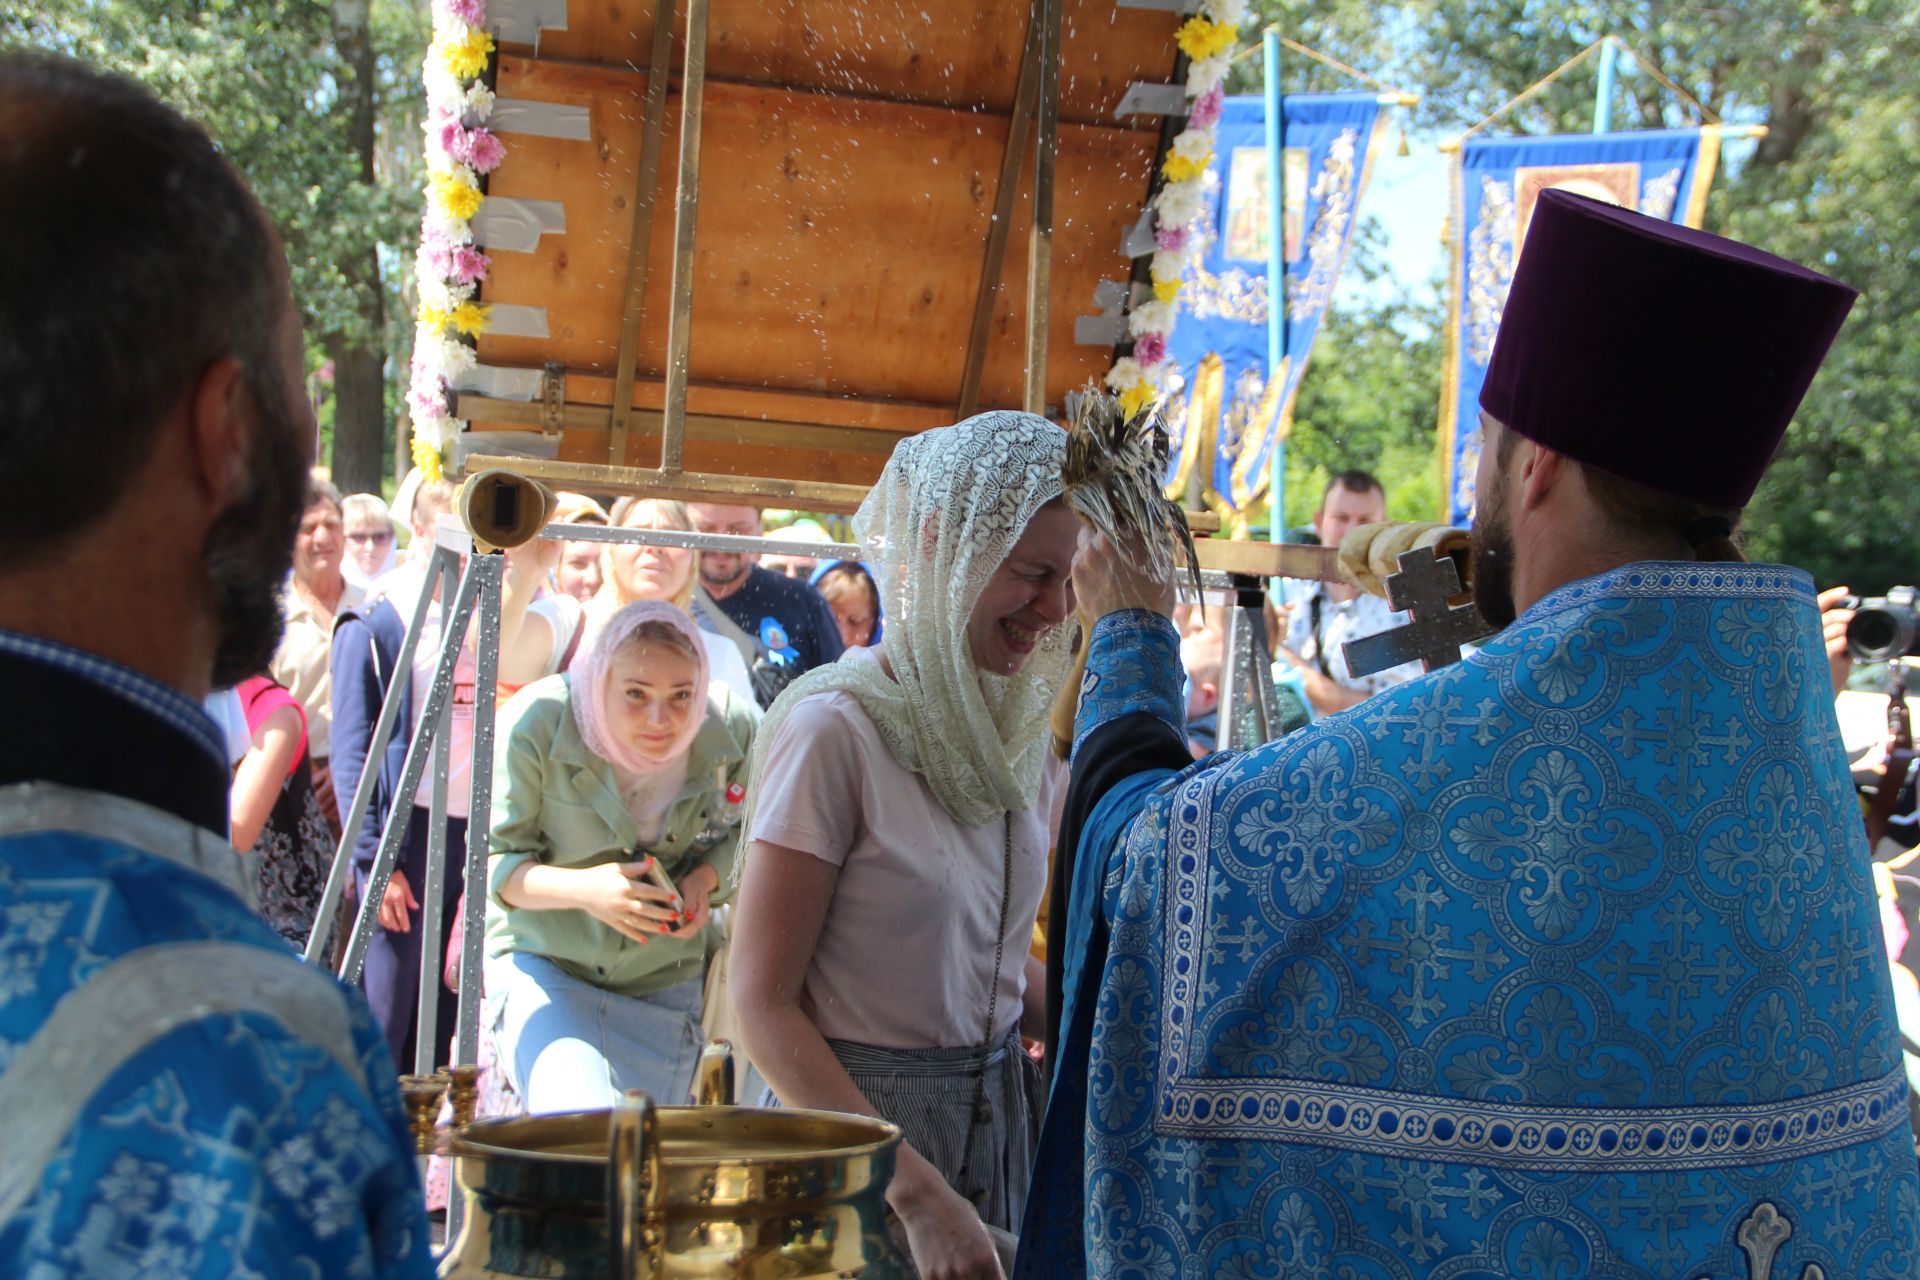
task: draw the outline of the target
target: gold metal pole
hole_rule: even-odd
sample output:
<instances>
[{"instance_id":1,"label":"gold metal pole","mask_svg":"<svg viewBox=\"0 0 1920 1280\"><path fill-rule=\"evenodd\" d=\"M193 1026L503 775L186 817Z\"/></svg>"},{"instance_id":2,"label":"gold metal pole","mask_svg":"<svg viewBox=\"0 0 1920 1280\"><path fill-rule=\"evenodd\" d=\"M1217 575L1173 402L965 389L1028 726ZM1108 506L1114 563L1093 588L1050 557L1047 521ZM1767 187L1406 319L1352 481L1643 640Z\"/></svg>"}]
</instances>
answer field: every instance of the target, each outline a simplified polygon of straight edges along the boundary
<instances>
[{"instance_id":1,"label":"gold metal pole","mask_svg":"<svg viewBox=\"0 0 1920 1280\"><path fill-rule=\"evenodd\" d=\"M669 73L672 32L676 9L675 0L659 0L656 9L645 106L642 146L637 167L624 308L615 374L612 425L608 462L614 465L625 464L644 294L646 284Z\"/></svg>"},{"instance_id":2,"label":"gold metal pole","mask_svg":"<svg viewBox=\"0 0 1920 1280\"><path fill-rule=\"evenodd\" d=\"M698 197L700 132L706 67L708 0L688 0L685 66L682 87L682 107L671 305L668 330L668 361L665 379L661 471L671 475L683 469L686 406L689 370L691 304Z\"/></svg>"},{"instance_id":3,"label":"gold metal pole","mask_svg":"<svg viewBox=\"0 0 1920 1280\"><path fill-rule=\"evenodd\" d=\"M1059 107L1059 79L1064 0L1035 0L1044 6L1039 54L1040 84L1036 138L1035 179L1029 252L1027 367L1024 407L1028 413L1044 414L1046 406L1047 346L1049 328L1054 189Z\"/></svg>"}]
</instances>

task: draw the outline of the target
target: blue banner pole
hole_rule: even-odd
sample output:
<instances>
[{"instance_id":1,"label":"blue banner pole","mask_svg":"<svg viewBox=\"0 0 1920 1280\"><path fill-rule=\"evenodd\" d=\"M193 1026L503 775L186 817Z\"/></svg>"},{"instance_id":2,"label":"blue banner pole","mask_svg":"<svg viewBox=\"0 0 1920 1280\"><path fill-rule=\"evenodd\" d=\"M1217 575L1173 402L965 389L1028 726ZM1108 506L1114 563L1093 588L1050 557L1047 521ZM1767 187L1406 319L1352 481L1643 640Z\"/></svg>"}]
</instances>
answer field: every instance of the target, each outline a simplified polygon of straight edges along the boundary
<instances>
[{"instance_id":1,"label":"blue banner pole","mask_svg":"<svg viewBox=\"0 0 1920 1280\"><path fill-rule=\"evenodd\" d=\"M1286 347L1285 266L1285 195L1283 149L1284 126L1280 68L1280 43L1277 31L1270 25L1263 34L1265 89L1265 142L1267 155L1269 219L1267 277L1268 319L1268 380L1280 379ZM1284 505L1285 441L1279 438L1275 423L1276 436L1270 453L1269 496L1269 542L1281 543L1285 535Z\"/></svg>"},{"instance_id":2,"label":"blue banner pole","mask_svg":"<svg viewBox=\"0 0 1920 1280\"><path fill-rule=\"evenodd\" d=\"M1605 38L1600 51L1600 56L1593 129L1594 134L1604 134L1611 131L1611 120L1615 90L1619 47L1611 36Z\"/></svg>"}]
</instances>

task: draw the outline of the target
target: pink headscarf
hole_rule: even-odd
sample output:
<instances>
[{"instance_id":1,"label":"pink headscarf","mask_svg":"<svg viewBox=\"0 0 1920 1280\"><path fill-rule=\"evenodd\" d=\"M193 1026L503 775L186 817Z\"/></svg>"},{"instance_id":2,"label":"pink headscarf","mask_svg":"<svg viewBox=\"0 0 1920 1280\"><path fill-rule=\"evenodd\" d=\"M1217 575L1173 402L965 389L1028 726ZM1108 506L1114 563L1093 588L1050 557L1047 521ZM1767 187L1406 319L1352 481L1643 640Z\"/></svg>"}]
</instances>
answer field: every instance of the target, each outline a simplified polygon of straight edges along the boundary
<instances>
[{"instance_id":1,"label":"pink headscarf","mask_svg":"<svg viewBox=\"0 0 1920 1280\"><path fill-rule=\"evenodd\" d=\"M653 773L679 761L686 754L706 715L709 673L706 649L700 630L686 613L666 601L639 601L621 608L601 627L571 665L571 704L576 723L586 746L596 755L634 774ZM645 758L612 734L605 710L611 659L640 626L650 623L666 624L686 637L695 655L695 706L666 759Z\"/></svg>"}]
</instances>

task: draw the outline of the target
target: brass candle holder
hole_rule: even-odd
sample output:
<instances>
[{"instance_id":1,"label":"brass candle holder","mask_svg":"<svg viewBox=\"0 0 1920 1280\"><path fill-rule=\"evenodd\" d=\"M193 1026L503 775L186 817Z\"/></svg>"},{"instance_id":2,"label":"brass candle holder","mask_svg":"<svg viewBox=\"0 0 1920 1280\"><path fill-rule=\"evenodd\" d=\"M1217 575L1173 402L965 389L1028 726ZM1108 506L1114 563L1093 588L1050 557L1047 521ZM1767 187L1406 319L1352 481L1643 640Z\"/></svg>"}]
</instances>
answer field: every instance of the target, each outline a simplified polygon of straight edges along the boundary
<instances>
[{"instance_id":1,"label":"brass candle holder","mask_svg":"<svg viewBox=\"0 0 1920 1280\"><path fill-rule=\"evenodd\" d=\"M449 1078L439 1073L432 1075L407 1074L400 1077L402 1099L417 1155L429 1155L435 1151L438 1115L449 1086Z\"/></svg>"},{"instance_id":2,"label":"brass candle holder","mask_svg":"<svg viewBox=\"0 0 1920 1280\"><path fill-rule=\"evenodd\" d=\"M439 1074L447 1079L452 1111L452 1126L456 1131L473 1122L477 1110L480 1069L477 1065L464 1064L443 1067Z\"/></svg>"}]
</instances>

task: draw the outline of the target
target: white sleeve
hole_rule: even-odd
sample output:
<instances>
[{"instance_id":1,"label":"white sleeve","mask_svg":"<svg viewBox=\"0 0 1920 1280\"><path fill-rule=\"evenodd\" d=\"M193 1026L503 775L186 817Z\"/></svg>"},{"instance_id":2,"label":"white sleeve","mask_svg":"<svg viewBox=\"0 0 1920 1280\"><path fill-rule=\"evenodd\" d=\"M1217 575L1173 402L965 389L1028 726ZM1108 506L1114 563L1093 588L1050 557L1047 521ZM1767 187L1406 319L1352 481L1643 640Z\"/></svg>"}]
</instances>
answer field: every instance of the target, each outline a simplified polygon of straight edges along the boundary
<instances>
[{"instance_id":1,"label":"white sleeve","mask_svg":"<svg viewBox=\"0 0 1920 1280\"><path fill-rule=\"evenodd\" d=\"M725 637L702 628L701 635L706 647L711 681L726 684L751 705L758 706L749 670L737 646Z\"/></svg>"},{"instance_id":2,"label":"white sleeve","mask_svg":"<svg viewBox=\"0 0 1920 1280\"><path fill-rule=\"evenodd\" d=\"M528 614L539 616L548 626L551 648L547 663L542 672L543 676L555 674L561 670L563 660L578 628L582 624L584 610L580 601L569 595L555 594L536 599L529 607Z\"/></svg>"},{"instance_id":3,"label":"white sleeve","mask_svg":"<svg viewBox=\"0 0 1920 1280\"><path fill-rule=\"evenodd\" d=\"M227 764L230 769L236 766L252 747L252 737L248 727L245 711L237 691L230 688L208 694L203 703L203 707L221 733L228 759Z\"/></svg>"}]
</instances>

